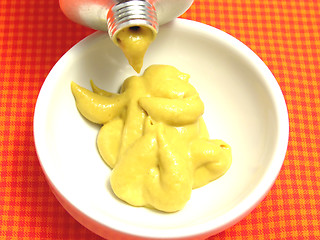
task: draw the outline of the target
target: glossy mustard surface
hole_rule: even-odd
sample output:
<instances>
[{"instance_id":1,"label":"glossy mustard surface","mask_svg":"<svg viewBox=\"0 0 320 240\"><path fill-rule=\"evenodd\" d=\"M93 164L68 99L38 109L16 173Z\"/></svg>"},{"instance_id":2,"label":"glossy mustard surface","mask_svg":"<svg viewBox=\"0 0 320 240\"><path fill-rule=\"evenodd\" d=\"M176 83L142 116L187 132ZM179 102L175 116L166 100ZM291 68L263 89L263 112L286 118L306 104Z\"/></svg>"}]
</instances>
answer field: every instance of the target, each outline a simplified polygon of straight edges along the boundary
<instances>
[{"instance_id":1,"label":"glossy mustard surface","mask_svg":"<svg viewBox=\"0 0 320 240\"><path fill-rule=\"evenodd\" d=\"M231 164L231 147L221 140L211 140L202 117L204 110L204 105L194 87L188 82L189 75L181 72L172 66L164 65L153 65L146 69L142 76L133 76L126 79L123 84L119 94L110 93L100 89L91 82L93 92L81 87L73 82L71 86L78 110L87 119L102 126L97 138L97 144L100 154L104 160L112 169L110 180L113 191L122 200L134 206L144 206L157 209L166 212L174 212L182 209L190 198L192 189L200 187L222 176L229 168Z\"/></svg>"}]
</instances>

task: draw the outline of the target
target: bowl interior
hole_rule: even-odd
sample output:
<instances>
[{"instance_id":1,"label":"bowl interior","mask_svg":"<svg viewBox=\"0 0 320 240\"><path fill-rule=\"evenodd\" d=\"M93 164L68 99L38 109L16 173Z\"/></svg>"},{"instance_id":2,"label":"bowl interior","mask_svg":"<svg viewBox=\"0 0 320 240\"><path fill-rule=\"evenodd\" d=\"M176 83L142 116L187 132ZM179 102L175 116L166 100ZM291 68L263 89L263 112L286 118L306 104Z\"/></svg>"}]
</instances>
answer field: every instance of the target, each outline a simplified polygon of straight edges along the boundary
<instances>
[{"instance_id":1,"label":"bowl interior","mask_svg":"<svg viewBox=\"0 0 320 240\"><path fill-rule=\"evenodd\" d=\"M90 90L90 78L101 88L110 91L117 92L124 79L135 74L122 53L109 39L106 33L97 32L80 42L63 56L54 67L48 76L41 90L37 103L34 122L35 142L41 165L51 183L69 202L86 215L104 225L136 235L147 236L170 237L185 236L211 230L216 233L233 224L256 206L272 185L281 167L285 155L288 137L288 118L285 103L280 89L270 71L254 53L234 38L214 28L195 22L179 19L160 28L159 34L145 56L144 69L152 64L169 64L191 75L190 81L198 91L205 105L204 118L212 139L222 139L232 146L233 161L230 169L223 177L199 189L193 190L192 197L183 210L172 214L166 214L144 208L138 208L130 206L117 199L110 188L109 181L110 168L101 160L96 147L96 137L100 126L92 124L82 117L77 110L70 86L71 80Z\"/></svg>"}]
</instances>

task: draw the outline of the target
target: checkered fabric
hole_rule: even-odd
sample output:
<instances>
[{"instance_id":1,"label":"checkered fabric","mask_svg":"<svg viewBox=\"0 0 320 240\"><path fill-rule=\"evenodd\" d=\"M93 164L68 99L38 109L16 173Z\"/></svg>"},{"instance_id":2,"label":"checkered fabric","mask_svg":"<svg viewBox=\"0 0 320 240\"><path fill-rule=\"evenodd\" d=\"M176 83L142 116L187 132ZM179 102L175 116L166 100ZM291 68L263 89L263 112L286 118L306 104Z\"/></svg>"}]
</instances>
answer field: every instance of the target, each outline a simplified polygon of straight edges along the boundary
<instances>
[{"instance_id":1,"label":"checkered fabric","mask_svg":"<svg viewBox=\"0 0 320 240\"><path fill-rule=\"evenodd\" d=\"M287 103L290 122L290 136L288 150L281 172L273 187L261 204L250 214L234 226L219 234L208 239L320 239L320 139L320 84L319 80L320 72L320 1L295 0L285 1L195 0L194 4L182 17L202 22L220 29L239 39L254 51L269 67L280 85ZM40 167L36 154L33 139L33 114L36 101L40 88L53 65L68 49L93 31L70 21L64 16L59 8L58 0L0 0L0 239L24 239L73 240L102 239L74 220L62 207L51 192Z\"/></svg>"}]
</instances>

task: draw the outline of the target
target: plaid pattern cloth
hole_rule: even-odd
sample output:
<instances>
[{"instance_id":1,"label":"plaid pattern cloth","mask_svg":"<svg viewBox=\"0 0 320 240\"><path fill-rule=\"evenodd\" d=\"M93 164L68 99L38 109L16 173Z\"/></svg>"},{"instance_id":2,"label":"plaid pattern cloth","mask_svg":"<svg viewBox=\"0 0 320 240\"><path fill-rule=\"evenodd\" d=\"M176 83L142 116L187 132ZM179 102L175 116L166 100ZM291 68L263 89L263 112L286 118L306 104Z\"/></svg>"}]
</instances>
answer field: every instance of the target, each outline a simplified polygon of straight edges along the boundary
<instances>
[{"instance_id":1,"label":"plaid pattern cloth","mask_svg":"<svg viewBox=\"0 0 320 240\"><path fill-rule=\"evenodd\" d=\"M320 78L320 1L295 0L285 1L196 0L190 9L181 17L198 21L218 28L239 39L254 51L266 64L274 74L284 94L288 107L290 123L290 136L288 150L281 172L273 187L261 204L239 223L219 234L208 239L320 239L320 139ZM55 62L73 45L94 31L69 21L62 13L57 0L1 0L0 5L0 239L34 239L67 240L101 239L74 220L62 207L51 192L40 167L36 154L33 139L33 117L35 104L41 85Z\"/></svg>"}]
</instances>

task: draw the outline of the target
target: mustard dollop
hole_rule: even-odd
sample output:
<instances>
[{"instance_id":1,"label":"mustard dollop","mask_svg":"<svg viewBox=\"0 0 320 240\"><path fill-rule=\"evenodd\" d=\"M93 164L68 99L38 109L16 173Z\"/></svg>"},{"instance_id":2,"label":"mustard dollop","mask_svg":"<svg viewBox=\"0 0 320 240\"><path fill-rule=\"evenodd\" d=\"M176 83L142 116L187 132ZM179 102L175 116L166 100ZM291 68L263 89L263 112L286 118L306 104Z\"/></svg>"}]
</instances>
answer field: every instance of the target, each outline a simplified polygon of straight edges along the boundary
<instances>
[{"instance_id":1,"label":"mustard dollop","mask_svg":"<svg viewBox=\"0 0 320 240\"><path fill-rule=\"evenodd\" d=\"M119 31L114 39L115 44L119 46L125 55L129 63L137 73L140 73L143 63L144 56L149 46L155 38L155 33L149 27L143 26L130 26L132 27L127 27Z\"/></svg>"},{"instance_id":2,"label":"mustard dollop","mask_svg":"<svg viewBox=\"0 0 320 240\"><path fill-rule=\"evenodd\" d=\"M157 209L166 212L174 212L182 209L190 198L192 189L200 187L220 177L229 169L231 162L231 147L222 140L211 140L202 117L204 106L195 88L188 82L189 75L181 72L172 66L164 65L153 65L146 69L142 76L133 76L126 79L123 84L119 93L111 93L98 88L91 80L92 92L72 82L71 87L76 101L76 105L81 114L90 121L102 125L97 138L97 144L100 155L112 170L110 181L112 189L117 197L134 206L143 206Z\"/></svg>"}]
</instances>

